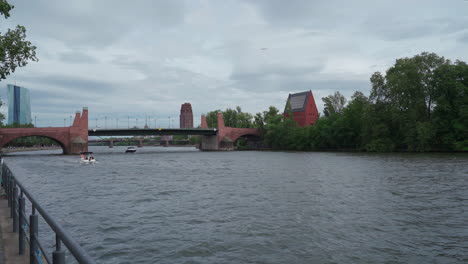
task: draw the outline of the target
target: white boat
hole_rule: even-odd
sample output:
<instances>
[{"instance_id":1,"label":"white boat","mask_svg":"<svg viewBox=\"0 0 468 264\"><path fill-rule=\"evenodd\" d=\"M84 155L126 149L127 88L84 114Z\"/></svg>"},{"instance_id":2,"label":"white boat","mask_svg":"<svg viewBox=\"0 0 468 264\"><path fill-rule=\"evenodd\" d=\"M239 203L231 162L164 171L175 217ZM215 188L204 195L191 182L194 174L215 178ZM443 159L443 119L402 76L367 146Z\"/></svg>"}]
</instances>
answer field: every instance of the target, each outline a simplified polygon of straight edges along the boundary
<instances>
[{"instance_id":1,"label":"white boat","mask_svg":"<svg viewBox=\"0 0 468 264\"><path fill-rule=\"evenodd\" d=\"M97 162L96 159L92 156L93 152L81 152L80 155L81 153L80 159L80 163L91 164L93 164Z\"/></svg>"},{"instance_id":2,"label":"white boat","mask_svg":"<svg viewBox=\"0 0 468 264\"><path fill-rule=\"evenodd\" d=\"M126 151L124 152L127 153L133 153L137 151L138 150L134 147L128 147Z\"/></svg>"}]
</instances>

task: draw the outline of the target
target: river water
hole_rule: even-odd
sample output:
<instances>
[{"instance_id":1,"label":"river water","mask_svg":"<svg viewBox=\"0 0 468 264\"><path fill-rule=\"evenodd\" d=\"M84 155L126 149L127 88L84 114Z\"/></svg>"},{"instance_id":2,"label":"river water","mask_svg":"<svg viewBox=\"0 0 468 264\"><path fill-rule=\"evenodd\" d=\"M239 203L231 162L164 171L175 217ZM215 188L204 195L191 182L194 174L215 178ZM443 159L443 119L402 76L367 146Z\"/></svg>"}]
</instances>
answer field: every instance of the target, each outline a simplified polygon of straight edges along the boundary
<instances>
[{"instance_id":1,"label":"river water","mask_svg":"<svg viewBox=\"0 0 468 264\"><path fill-rule=\"evenodd\" d=\"M143 147L133 154L124 154L125 147L91 147L99 163L92 165L79 164L77 156L50 155L39 155L17 154L6 158L7 164L43 205L83 246L98 263L468 263L468 154L373 154L351 153L235 152L203 152L190 148Z\"/></svg>"}]
</instances>

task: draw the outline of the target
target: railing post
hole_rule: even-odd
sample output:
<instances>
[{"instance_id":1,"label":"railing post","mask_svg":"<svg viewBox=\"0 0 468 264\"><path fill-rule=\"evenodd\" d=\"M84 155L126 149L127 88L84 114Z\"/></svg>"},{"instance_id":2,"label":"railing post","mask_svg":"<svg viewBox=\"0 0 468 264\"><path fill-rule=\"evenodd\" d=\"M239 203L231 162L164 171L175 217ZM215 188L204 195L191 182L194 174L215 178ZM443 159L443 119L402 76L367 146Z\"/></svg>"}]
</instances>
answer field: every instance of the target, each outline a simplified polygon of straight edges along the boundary
<instances>
[{"instance_id":1,"label":"railing post","mask_svg":"<svg viewBox=\"0 0 468 264\"><path fill-rule=\"evenodd\" d=\"M38 239L38 216L35 211L36 211L34 205L32 207L32 213L31 213L29 222L30 226L29 228L30 234L30 264L35 264L37 263L35 257L37 250L36 240Z\"/></svg>"},{"instance_id":2,"label":"railing post","mask_svg":"<svg viewBox=\"0 0 468 264\"><path fill-rule=\"evenodd\" d=\"M9 203L10 211L11 213L12 199L13 183L13 177L11 173L9 173L8 190ZM9 216L12 217L12 215Z\"/></svg>"},{"instance_id":3,"label":"railing post","mask_svg":"<svg viewBox=\"0 0 468 264\"><path fill-rule=\"evenodd\" d=\"M22 190L19 199L19 254L22 255L24 254L24 250L25 244L24 246L25 236L25 228L24 230L25 222L24 220L25 216L25 199L23 195L23 191Z\"/></svg>"},{"instance_id":4,"label":"railing post","mask_svg":"<svg viewBox=\"0 0 468 264\"><path fill-rule=\"evenodd\" d=\"M1 176L2 180L1 182L1 186L5 188L5 166L3 165L3 161L2 159L1 166L2 166L1 171L2 172Z\"/></svg>"},{"instance_id":5,"label":"railing post","mask_svg":"<svg viewBox=\"0 0 468 264\"><path fill-rule=\"evenodd\" d=\"M11 206L10 193L10 182L11 178L9 174L8 172L6 182L6 186L5 191L7 195L8 205L9 208Z\"/></svg>"},{"instance_id":6,"label":"railing post","mask_svg":"<svg viewBox=\"0 0 468 264\"><path fill-rule=\"evenodd\" d=\"M13 217L13 232L17 232L18 230L18 220L17 207L18 189L18 188L15 182L14 184L13 191L12 208L11 206Z\"/></svg>"},{"instance_id":7,"label":"railing post","mask_svg":"<svg viewBox=\"0 0 468 264\"><path fill-rule=\"evenodd\" d=\"M14 198L13 193L14 195L14 189L15 183L13 178L11 178L10 183L10 201L11 199L10 206L10 217L13 218L14 216Z\"/></svg>"},{"instance_id":8,"label":"railing post","mask_svg":"<svg viewBox=\"0 0 468 264\"><path fill-rule=\"evenodd\" d=\"M65 264L65 251L61 249L61 242L60 238L58 234L56 234L56 249L53 253L53 257L52 262L54 264Z\"/></svg>"}]
</instances>

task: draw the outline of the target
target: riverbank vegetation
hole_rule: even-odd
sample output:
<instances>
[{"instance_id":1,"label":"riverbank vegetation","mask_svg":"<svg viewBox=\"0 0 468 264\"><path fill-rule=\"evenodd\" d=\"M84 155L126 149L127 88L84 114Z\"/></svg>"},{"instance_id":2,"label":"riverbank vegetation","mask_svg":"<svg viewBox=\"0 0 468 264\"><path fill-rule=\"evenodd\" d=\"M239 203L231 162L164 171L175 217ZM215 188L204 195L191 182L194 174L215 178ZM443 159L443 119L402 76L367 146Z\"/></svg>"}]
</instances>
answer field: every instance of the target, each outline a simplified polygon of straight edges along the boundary
<instances>
[{"instance_id":1,"label":"riverbank vegetation","mask_svg":"<svg viewBox=\"0 0 468 264\"><path fill-rule=\"evenodd\" d=\"M235 126L239 127L256 127L261 129L265 143L273 149L290 150L343 150L380 152L401 151L468 151L468 65L461 61L452 62L433 53L422 53L411 58L398 59L384 74L376 72L370 78L372 88L368 97L357 90L348 101L339 91L322 99L324 103L324 113L313 126L299 127L291 118L285 117L274 106L261 113L257 113L247 126Z\"/></svg>"}]
</instances>

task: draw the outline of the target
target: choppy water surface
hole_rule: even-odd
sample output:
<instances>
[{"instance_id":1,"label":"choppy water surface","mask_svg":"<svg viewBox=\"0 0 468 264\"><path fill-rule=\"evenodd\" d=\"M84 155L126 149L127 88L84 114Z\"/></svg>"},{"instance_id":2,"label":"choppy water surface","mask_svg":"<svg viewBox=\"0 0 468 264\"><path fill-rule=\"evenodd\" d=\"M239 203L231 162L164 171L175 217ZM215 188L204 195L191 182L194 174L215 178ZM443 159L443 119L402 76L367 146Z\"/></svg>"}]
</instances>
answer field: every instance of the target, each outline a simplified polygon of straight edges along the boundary
<instances>
[{"instance_id":1,"label":"choppy water surface","mask_svg":"<svg viewBox=\"0 0 468 264\"><path fill-rule=\"evenodd\" d=\"M124 154L125 147L108 148L93 147L99 163L94 165L79 164L77 156L49 155L19 155L6 158L7 162L19 178L99 263L459 263L468 262L468 156L463 154L378 154L254 152L202 152L189 148L141 148L134 154Z\"/></svg>"}]
</instances>

